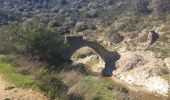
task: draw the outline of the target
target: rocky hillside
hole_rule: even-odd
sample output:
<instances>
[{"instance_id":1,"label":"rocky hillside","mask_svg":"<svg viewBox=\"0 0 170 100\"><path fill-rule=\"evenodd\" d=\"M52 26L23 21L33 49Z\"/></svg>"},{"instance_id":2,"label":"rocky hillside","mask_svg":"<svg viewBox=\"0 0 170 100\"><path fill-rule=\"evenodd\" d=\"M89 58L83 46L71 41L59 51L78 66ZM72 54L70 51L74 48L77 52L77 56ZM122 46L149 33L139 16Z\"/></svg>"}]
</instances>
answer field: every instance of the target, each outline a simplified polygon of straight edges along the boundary
<instances>
[{"instance_id":1,"label":"rocky hillside","mask_svg":"<svg viewBox=\"0 0 170 100\"><path fill-rule=\"evenodd\" d=\"M94 33L103 31L104 29L108 27L112 27L112 32L123 31L134 31L138 30L139 31L143 29L144 28L151 26L151 27L158 23L163 21L164 22L168 20L170 11L170 1L168 0L112 0L0 0L0 25L5 25L10 23L14 21L21 22L23 22L27 20L39 19L48 24L54 27L58 28L61 34L81 32L87 30L85 33L89 33L92 32Z\"/></svg>"}]
</instances>

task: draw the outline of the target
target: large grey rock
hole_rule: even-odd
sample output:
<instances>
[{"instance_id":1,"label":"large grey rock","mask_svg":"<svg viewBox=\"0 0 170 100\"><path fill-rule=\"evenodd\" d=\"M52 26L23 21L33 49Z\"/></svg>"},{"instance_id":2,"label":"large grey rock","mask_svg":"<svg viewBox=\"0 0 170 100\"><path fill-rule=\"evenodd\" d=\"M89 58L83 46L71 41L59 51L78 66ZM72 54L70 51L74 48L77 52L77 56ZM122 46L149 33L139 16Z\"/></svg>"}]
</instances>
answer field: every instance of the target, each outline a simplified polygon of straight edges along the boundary
<instances>
[{"instance_id":1,"label":"large grey rock","mask_svg":"<svg viewBox=\"0 0 170 100\"><path fill-rule=\"evenodd\" d=\"M113 73L115 77L120 78L118 79L122 80L127 83L132 85L136 85L145 87L148 90L155 93L167 96L169 89L169 85L167 81L159 76L161 71L162 63L163 65L164 61L158 57L155 53L148 51L136 51L132 52L128 51L130 52L125 52L120 54L121 56L117 63L117 71ZM169 61L168 59L167 61ZM129 70L130 69L132 70Z\"/></svg>"},{"instance_id":2,"label":"large grey rock","mask_svg":"<svg viewBox=\"0 0 170 100\"><path fill-rule=\"evenodd\" d=\"M141 54L139 54L131 52L127 52L124 54L120 56L122 57L118 60L117 64L117 68L118 68L123 71L129 70L135 67L143 65L147 63L147 60L145 59L144 58Z\"/></svg>"}]
</instances>

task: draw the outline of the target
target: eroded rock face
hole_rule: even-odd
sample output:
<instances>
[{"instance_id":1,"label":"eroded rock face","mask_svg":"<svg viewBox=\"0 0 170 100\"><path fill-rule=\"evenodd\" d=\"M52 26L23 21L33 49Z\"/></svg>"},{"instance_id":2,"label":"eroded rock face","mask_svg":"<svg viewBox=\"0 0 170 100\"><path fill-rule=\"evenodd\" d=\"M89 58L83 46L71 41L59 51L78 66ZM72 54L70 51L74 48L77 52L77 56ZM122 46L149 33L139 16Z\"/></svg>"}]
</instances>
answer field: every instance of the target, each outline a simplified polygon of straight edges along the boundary
<instances>
[{"instance_id":1,"label":"eroded rock face","mask_svg":"<svg viewBox=\"0 0 170 100\"><path fill-rule=\"evenodd\" d=\"M169 89L169 85L168 82L160 77L159 74L161 71L161 67L164 61L160 59L157 55L152 52L148 51L137 51L131 52L133 51L129 51L121 54L121 58L119 59L117 63L117 67L118 69L113 73L114 75L115 76L121 80L125 81L127 83L132 85L136 85L145 87L150 91L163 95L167 95Z\"/></svg>"},{"instance_id":2,"label":"eroded rock face","mask_svg":"<svg viewBox=\"0 0 170 100\"><path fill-rule=\"evenodd\" d=\"M166 58L165 60L164 58L164 61L166 65L166 68L167 66L170 71L170 58Z\"/></svg>"},{"instance_id":3,"label":"eroded rock face","mask_svg":"<svg viewBox=\"0 0 170 100\"><path fill-rule=\"evenodd\" d=\"M121 69L122 71L129 70L135 67L143 65L147 63L147 62L146 58L145 60L143 56L137 53L127 52L121 55L122 57L119 59L121 60L118 60L117 64L117 68Z\"/></svg>"}]
</instances>

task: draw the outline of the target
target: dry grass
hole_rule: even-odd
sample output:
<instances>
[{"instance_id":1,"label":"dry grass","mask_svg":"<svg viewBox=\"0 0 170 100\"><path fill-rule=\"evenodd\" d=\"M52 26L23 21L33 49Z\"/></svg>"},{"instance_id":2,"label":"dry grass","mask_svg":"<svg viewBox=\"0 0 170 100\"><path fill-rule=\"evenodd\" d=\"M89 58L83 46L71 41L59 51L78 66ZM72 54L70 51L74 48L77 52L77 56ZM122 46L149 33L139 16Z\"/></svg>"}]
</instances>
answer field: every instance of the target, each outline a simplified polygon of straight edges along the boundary
<instances>
[{"instance_id":1,"label":"dry grass","mask_svg":"<svg viewBox=\"0 0 170 100\"><path fill-rule=\"evenodd\" d=\"M74 70L66 72L64 71L60 73L60 76L62 76L65 83L68 84L69 87L67 93L68 97L72 98L72 100L77 100L76 98L82 98L78 100L111 100L117 100L118 97L119 99L120 100L126 100L128 98L126 94L122 89L124 89L120 86L116 85L111 85L111 83L107 83L103 81L98 77L89 75L88 76L86 75L81 74L78 70Z\"/></svg>"},{"instance_id":2,"label":"dry grass","mask_svg":"<svg viewBox=\"0 0 170 100\"><path fill-rule=\"evenodd\" d=\"M19 55L14 55L10 54L12 55L6 55L3 60L5 62L11 63L11 64L16 70L17 71L23 73L28 74L32 72L37 68L40 67L45 66L47 65L43 62L41 62L35 57L26 57Z\"/></svg>"}]
</instances>

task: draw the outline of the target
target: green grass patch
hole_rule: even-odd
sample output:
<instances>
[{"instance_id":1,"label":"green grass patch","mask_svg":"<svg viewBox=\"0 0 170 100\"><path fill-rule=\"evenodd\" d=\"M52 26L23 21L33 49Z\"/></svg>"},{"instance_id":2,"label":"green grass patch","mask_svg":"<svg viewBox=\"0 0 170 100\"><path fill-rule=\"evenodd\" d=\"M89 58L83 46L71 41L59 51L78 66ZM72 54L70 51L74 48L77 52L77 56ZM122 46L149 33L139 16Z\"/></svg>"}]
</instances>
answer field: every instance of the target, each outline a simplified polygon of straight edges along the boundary
<instances>
[{"instance_id":1,"label":"green grass patch","mask_svg":"<svg viewBox=\"0 0 170 100\"><path fill-rule=\"evenodd\" d=\"M89 62L88 60L87 65L91 67L99 63L100 62L99 59L95 59L90 61Z\"/></svg>"},{"instance_id":2,"label":"green grass patch","mask_svg":"<svg viewBox=\"0 0 170 100\"><path fill-rule=\"evenodd\" d=\"M2 60L5 56L0 54L0 60Z\"/></svg>"},{"instance_id":3,"label":"green grass patch","mask_svg":"<svg viewBox=\"0 0 170 100\"><path fill-rule=\"evenodd\" d=\"M87 76L82 82L82 84L81 84L86 95L85 96L86 99L89 100L93 100L91 99L98 100L115 100L115 95L116 91L114 90L110 90L107 88L107 84L101 81L99 81L99 80L89 76Z\"/></svg>"},{"instance_id":4,"label":"green grass patch","mask_svg":"<svg viewBox=\"0 0 170 100\"><path fill-rule=\"evenodd\" d=\"M9 63L3 62L3 60L1 60L5 57L4 55L0 55L0 74L2 74L4 78L8 81L12 83L16 86L19 87L28 88L32 87L30 88L34 88L36 87L36 83L34 79L31 75L27 75L20 73L14 70L16 69Z\"/></svg>"}]
</instances>

